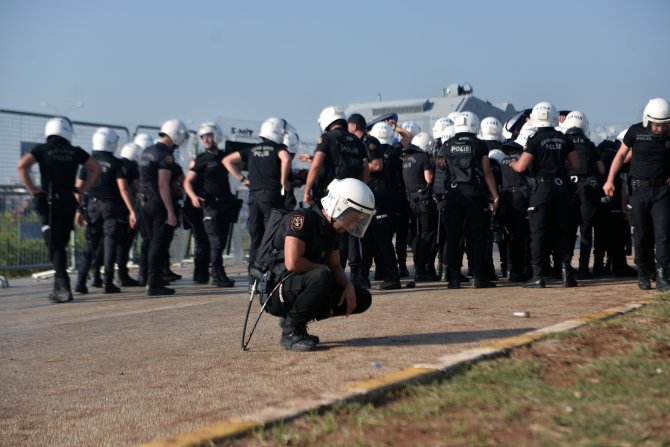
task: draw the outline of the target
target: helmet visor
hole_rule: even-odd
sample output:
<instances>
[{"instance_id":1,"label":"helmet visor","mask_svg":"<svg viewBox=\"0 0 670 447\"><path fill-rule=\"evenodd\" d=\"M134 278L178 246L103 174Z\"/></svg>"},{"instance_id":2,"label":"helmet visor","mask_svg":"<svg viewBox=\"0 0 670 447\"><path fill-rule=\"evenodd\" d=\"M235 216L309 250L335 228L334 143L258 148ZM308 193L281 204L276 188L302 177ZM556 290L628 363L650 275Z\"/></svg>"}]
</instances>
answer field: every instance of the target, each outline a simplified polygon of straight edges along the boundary
<instances>
[{"instance_id":1,"label":"helmet visor","mask_svg":"<svg viewBox=\"0 0 670 447\"><path fill-rule=\"evenodd\" d=\"M348 208L337 217L334 220L339 223L347 232L355 237L360 238L364 235L370 223L373 216L370 214L364 213L353 208Z\"/></svg>"}]
</instances>

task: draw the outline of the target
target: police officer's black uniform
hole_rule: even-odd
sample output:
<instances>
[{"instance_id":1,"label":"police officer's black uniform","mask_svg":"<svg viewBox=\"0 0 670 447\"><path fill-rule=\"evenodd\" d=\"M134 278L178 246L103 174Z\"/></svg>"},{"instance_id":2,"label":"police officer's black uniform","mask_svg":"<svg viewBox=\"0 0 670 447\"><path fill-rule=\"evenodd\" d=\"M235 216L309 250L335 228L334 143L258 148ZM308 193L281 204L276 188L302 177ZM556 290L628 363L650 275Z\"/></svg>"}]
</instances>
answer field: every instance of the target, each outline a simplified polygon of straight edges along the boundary
<instances>
[{"instance_id":1,"label":"police officer's black uniform","mask_svg":"<svg viewBox=\"0 0 670 447\"><path fill-rule=\"evenodd\" d=\"M622 195L624 189L629 189L628 180L628 169L630 165L626 164L614 179L615 190L612 196L603 198L597 209L594 227L594 257L593 276L603 276L611 273L615 276L637 276L637 271L628 265L626 259L626 245L630 237L630 224L622 209ZM619 141L603 140L597 147L600 157L608 173L620 146ZM604 260L607 253L607 261Z\"/></svg>"},{"instance_id":2,"label":"police officer's black uniform","mask_svg":"<svg viewBox=\"0 0 670 447\"><path fill-rule=\"evenodd\" d=\"M324 169L317 179L313 192L315 202L319 201L326 193L327 187L333 179L353 178L362 180L367 153L362 141L343 127L338 127L330 131L323 133L317 141L315 152L321 152L325 153ZM347 232L339 236L340 242L341 263L344 269L348 260L354 264L354 269L359 268L356 264L360 263L360 255L353 250L349 250L350 244L355 246L357 242L350 243L350 236ZM346 126L346 120L341 122Z\"/></svg>"},{"instance_id":3,"label":"police officer's black uniform","mask_svg":"<svg viewBox=\"0 0 670 447\"><path fill-rule=\"evenodd\" d=\"M597 167L600 156L595 145L584 133L581 128L570 128L564 134L573 142L579 163L578 170L570 170L568 174L573 182L576 180L576 190L571 201L571 224L570 228L571 234L576 234L577 227L579 227L580 241L580 251L578 275L578 279L589 279L593 277L589 270L590 253L593 245L593 228L595 221L597 209L603 195L600 182L600 173ZM573 243L568 248L571 257Z\"/></svg>"},{"instance_id":4,"label":"police officer's black uniform","mask_svg":"<svg viewBox=\"0 0 670 447\"><path fill-rule=\"evenodd\" d=\"M406 188L409 205L412 212L416 219L418 229L412 245L416 280L435 280L434 267L430 269L428 265L432 245L435 239L437 220L437 210L432 195L432 186L426 182L424 172L433 170L429 154L425 153L417 146L411 144L405 148L402 155L403 163L403 177Z\"/></svg>"},{"instance_id":5,"label":"police officer's black uniform","mask_svg":"<svg viewBox=\"0 0 670 447\"><path fill-rule=\"evenodd\" d=\"M274 316L285 317L280 344L285 348L301 350L303 347L313 349L318 338L308 335L306 329L307 322L314 319L320 320L334 316L346 315L346 303L338 305L342 289L334 280L332 271L324 269L314 269L304 273L294 274L287 272L280 276L284 278L281 288L271 296L267 311ZM314 204L311 208L296 210L289 213L281 220L280 229L275 236L274 245L275 250L283 250L285 237L296 237L305 243L304 258L314 263L325 264L333 251L338 250L338 236L318 206ZM353 313L361 313L367 310L371 304L371 296L370 292L354 284L357 305Z\"/></svg>"},{"instance_id":6,"label":"police officer's black uniform","mask_svg":"<svg viewBox=\"0 0 670 447\"><path fill-rule=\"evenodd\" d=\"M394 221L395 247L400 277L408 277L409 273L406 264L408 240L410 233L414 236L416 224L410 229L410 221L413 216L409 204L407 197L407 192L403 176L403 166L402 153L404 149L400 143L387 146L384 155L384 162L389 169L388 173L391 186L391 195L396 198L393 203L395 216Z\"/></svg>"},{"instance_id":7,"label":"police officer's black uniform","mask_svg":"<svg viewBox=\"0 0 670 447\"><path fill-rule=\"evenodd\" d=\"M547 249L552 241L557 241L557 255L561 264L561 272L564 286L572 287L577 285L569 265L569 248L572 238L568 229L569 220L570 198L566 161L569 153L574 151L574 145L570 139L552 127L542 127L528 140L525 151L534 156L529 172L531 191L528 210L531 235L531 262L533 273L531 280L523 284L524 287L544 287L542 267L547 255Z\"/></svg>"},{"instance_id":8,"label":"police officer's black uniform","mask_svg":"<svg viewBox=\"0 0 670 447\"><path fill-rule=\"evenodd\" d=\"M131 228L128 220L129 216L128 210L124 207L123 216L120 222L120 229L118 233L117 244L117 264L118 268L117 275L121 286L135 286L140 285L138 281L130 277L127 266L129 259L129 252L135 238L137 232L135 228ZM131 195L132 203L136 205L137 201L137 190L135 185L139 180L139 172L138 163L134 160L130 160L122 157L120 160L123 166ZM136 215L140 214L136 210Z\"/></svg>"},{"instance_id":9,"label":"police officer's black uniform","mask_svg":"<svg viewBox=\"0 0 670 447\"><path fill-rule=\"evenodd\" d=\"M255 260L257 251L260 245L272 208L282 209L285 207L285 200L282 195L281 172L281 160L278 155L282 151L287 152L287 148L282 144L278 144L262 137L262 143L245 150L239 151L242 161L247 167L249 184L248 213L248 228L250 237L249 260L250 266ZM286 195L290 191L285 191Z\"/></svg>"},{"instance_id":10,"label":"police officer's black uniform","mask_svg":"<svg viewBox=\"0 0 670 447\"><path fill-rule=\"evenodd\" d=\"M170 246L174 238L176 228L182 226L183 216L183 201L184 194L182 188L183 177L184 177L183 169L179 163L174 163L172 166L172 171L170 181L170 188L172 196L173 207L177 221L177 226L174 227L168 226L168 246ZM168 282L172 282L181 279L182 275L177 274L171 270L171 262L168 250L168 256L165 258L162 270L162 278Z\"/></svg>"},{"instance_id":11,"label":"police officer's black uniform","mask_svg":"<svg viewBox=\"0 0 670 447\"><path fill-rule=\"evenodd\" d=\"M667 133L661 136L653 135L641 122L630 127L624 136L623 143L633 151L630 169L632 192L630 200L632 219L632 224L635 228L634 246L635 250L635 262L638 267L639 288L648 289L654 262L654 247L656 263L656 290L661 291L670 291L670 186L667 182L670 177L670 138Z\"/></svg>"},{"instance_id":12,"label":"police officer's black uniform","mask_svg":"<svg viewBox=\"0 0 670 447\"><path fill-rule=\"evenodd\" d=\"M203 206L203 223L208 236L210 251L209 257L210 265L211 283L219 287L234 287L234 282L226 275L222 257L227 241L232 219L230 211L233 207L234 197L231 192L228 171L222 164L222 160L225 154L221 149L211 150L197 156L191 170L197 174L198 184L202 185L202 191L197 191L199 196L205 199Z\"/></svg>"},{"instance_id":13,"label":"police officer's black uniform","mask_svg":"<svg viewBox=\"0 0 670 447\"><path fill-rule=\"evenodd\" d=\"M436 240L436 247L438 254L438 259L440 264L436 273L438 273L442 282L448 281L446 243L446 217L445 219L447 178L446 163L443 152L440 151L442 144L441 140L437 138L436 143L434 174L433 183L433 193L438 215L438 220Z\"/></svg>"},{"instance_id":14,"label":"police officer's black uniform","mask_svg":"<svg viewBox=\"0 0 670 447\"><path fill-rule=\"evenodd\" d=\"M110 152L95 150L92 156L101 167L101 174L96 183L87 194L87 205L84 211L87 224L86 229L86 245L80 261L77 282L75 291L79 293L87 293L86 280L91 263L101 246L104 254L104 276L103 285L105 293L117 293L121 290L113 283L119 233L122 229L122 220L126 209L117 184L118 179L127 179L127 175L122 162ZM80 180L86 180L88 173L86 169L82 169L80 173Z\"/></svg>"},{"instance_id":15,"label":"police officer's black uniform","mask_svg":"<svg viewBox=\"0 0 670 447\"><path fill-rule=\"evenodd\" d=\"M501 276L504 277L507 275L507 262L508 250L507 238L499 218L497 214L488 213L489 221L489 230L486 241L485 260L485 275L490 280L497 280L493 258L493 244L497 243L499 252ZM497 190L500 191L502 184L502 178L501 167L498 160L489 156L489 162ZM501 150L502 146L502 142L495 140L483 140L489 150L489 155L494 151Z\"/></svg>"},{"instance_id":16,"label":"police officer's black uniform","mask_svg":"<svg viewBox=\"0 0 670 447\"><path fill-rule=\"evenodd\" d=\"M204 214L202 208L195 208L192 204L190 200L186 200L183 207L184 228L191 230L194 241L193 256L194 261L193 282L201 284L208 284L210 279L209 272L209 266L210 252L209 239L203 223ZM200 197L202 193L202 179L198 176L194 183L193 188Z\"/></svg>"},{"instance_id":17,"label":"police officer's black uniform","mask_svg":"<svg viewBox=\"0 0 670 447\"><path fill-rule=\"evenodd\" d=\"M39 216L42 226L43 236L49 250L49 257L54 266L55 272L54 292L50 296L51 301L62 302L72 300L70 281L66 270L67 266L66 248L68 243L73 225L75 212L78 204L73 192L75 179L79 165L84 165L90 156L83 148L73 146L65 139L56 135L48 136L47 142L33 148L30 152L39 165L41 180L41 189L48 192L35 195L35 209Z\"/></svg>"},{"instance_id":18,"label":"police officer's black uniform","mask_svg":"<svg viewBox=\"0 0 670 447\"><path fill-rule=\"evenodd\" d=\"M512 141L504 144L501 148L505 154L500 163L502 183L501 182L500 205L496 214L502 223L508 236L508 266L509 270L508 281L513 282L521 282L530 278L530 254L529 250L530 234L527 212L529 204L530 190L525 175L517 173L509 165L520 158L523 148L518 144Z\"/></svg>"},{"instance_id":19,"label":"police officer's black uniform","mask_svg":"<svg viewBox=\"0 0 670 447\"><path fill-rule=\"evenodd\" d=\"M377 263L375 268L384 270L383 275L385 281L379 287L383 290L400 289L400 284L397 261L392 241L393 236L395 207L394 202L396 198L395 179L391 166L386 164L384 157L387 145L383 145L374 137L368 135L363 138L368 154L368 160L381 160L382 170L370 173L370 178L368 185L374 194L376 213L362 240L361 278L368 281L365 285L369 285L369 274L373 257L383 260L382 264ZM357 239L353 237L349 239Z\"/></svg>"},{"instance_id":20,"label":"police officer's black uniform","mask_svg":"<svg viewBox=\"0 0 670 447\"><path fill-rule=\"evenodd\" d=\"M143 240L143 252L142 256L146 256L147 262L146 282L149 295L172 294L174 290L164 286L162 275L162 269L165 261L169 256L169 244L170 230L167 223L168 213L160 195L159 186L159 170L167 170L171 172L174 164L173 151L163 143L159 142L144 150L139 161L140 179L140 188L139 197L141 220L141 233Z\"/></svg>"},{"instance_id":21,"label":"police officer's black uniform","mask_svg":"<svg viewBox=\"0 0 670 447\"><path fill-rule=\"evenodd\" d=\"M488 148L484 142L471 133L459 132L445 143L441 150L447 164L447 179L445 217L447 232L447 262L449 273L449 288L460 288L460 269L462 254L459 244L465 229L469 232L468 242L471 246L472 259L471 266L473 277L473 287L480 288L496 286L484 277L484 263L486 244L486 236L490 230L490 222L488 202L488 188L483 174L482 157L488 157Z\"/></svg>"}]
</instances>

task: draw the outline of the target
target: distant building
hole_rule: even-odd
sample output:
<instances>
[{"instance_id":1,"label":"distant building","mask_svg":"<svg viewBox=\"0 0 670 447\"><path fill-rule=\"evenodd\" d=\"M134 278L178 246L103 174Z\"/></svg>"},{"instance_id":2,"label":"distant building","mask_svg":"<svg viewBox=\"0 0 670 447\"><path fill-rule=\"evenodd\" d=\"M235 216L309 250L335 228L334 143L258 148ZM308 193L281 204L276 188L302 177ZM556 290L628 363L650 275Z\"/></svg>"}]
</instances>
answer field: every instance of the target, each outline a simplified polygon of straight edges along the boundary
<instances>
[{"instance_id":1,"label":"distant building","mask_svg":"<svg viewBox=\"0 0 670 447\"><path fill-rule=\"evenodd\" d=\"M387 114L395 113L399 116L398 124L410 120L414 121L426 132L431 133L433 125L438 118L445 117L452 112L470 111L474 113L481 119L490 116L496 117L503 123L517 112L511 103L500 103L494 104L487 100L483 100L473 96L473 89L468 82L462 85L454 84L444 89L441 96L409 100L381 101L350 104L345 111L348 116L354 113L360 113L369 121L376 117Z\"/></svg>"}]
</instances>

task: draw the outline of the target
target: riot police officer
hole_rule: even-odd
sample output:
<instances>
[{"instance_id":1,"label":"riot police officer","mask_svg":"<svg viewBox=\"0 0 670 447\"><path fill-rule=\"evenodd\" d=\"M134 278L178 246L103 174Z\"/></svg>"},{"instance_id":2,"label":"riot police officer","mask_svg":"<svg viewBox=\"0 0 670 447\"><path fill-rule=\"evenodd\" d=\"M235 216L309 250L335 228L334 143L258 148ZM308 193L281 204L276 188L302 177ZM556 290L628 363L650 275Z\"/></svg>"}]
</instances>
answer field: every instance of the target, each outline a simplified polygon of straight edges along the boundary
<instances>
[{"instance_id":1,"label":"riot police officer","mask_svg":"<svg viewBox=\"0 0 670 447\"><path fill-rule=\"evenodd\" d=\"M84 294L88 293L86 282L90 265L98 250L102 247L104 259L104 272L103 289L104 293L118 293L122 290L113 283L119 235L122 230L122 221L124 214L128 213L128 221L131 228L135 228L136 218L130 190L127 181L127 174L122 162L114 156L118 141L118 135L112 129L104 127L96 130L92 138L93 157L103 169L97 183L90 189L85 199L87 206L78 213L78 222L81 226L86 220L86 246L81 258L75 291ZM83 168L76 186L80 187L88 176L88 171Z\"/></svg>"},{"instance_id":2,"label":"riot police officer","mask_svg":"<svg viewBox=\"0 0 670 447\"><path fill-rule=\"evenodd\" d=\"M521 158L509 165L517 172L522 173L528 170L531 181L531 193L528 207L531 236L531 261L533 277L522 285L528 288L544 288L545 284L542 274L542 267L547 255L547 248L551 240L558 240L558 254L561 267L562 282L565 287L578 286L569 265L569 253L568 248L571 239L568 230L569 195L567 169L579 169L579 163L572 141L555 128L558 124L558 112L552 104L547 102L540 102L533 109L530 116L537 133L530 137ZM566 161L570 165L566 168Z\"/></svg>"},{"instance_id":3,"label":"riot police officer","mask_svg":"<svg viewBox=\"0 0 670 447\"><path fill-rule=\"evenodd\" d=\"M485 276L484 262L486 245L487 223L490 222L489 209L495 210L498 205L499 197L489 163L488 148L485 143L476 136L479 130L480 120L474 113L467 111L459 113L455 118L454 125L455 135L443 145L441 151L446 162L447 172L447 187L445 212L447 231L447 261L449 272L448 288L460 288L460 268L462 255L459 245L464 229L468 229L472 256L472 287L477 288L496 287ZM490 192L493 202L489 208L488 198Z\"/></svg>"},{"instance_id":4,"label":"riot police officer","mask_svg":"<svg viewBox=\"0 0 670 447\"><path fill-rule=\"evenodd\" d=\"M121 287L139 286L139 282L129 275L127 264L129 259L129 252L136 235L137 221L135 226L130 226L129 217L129 213L126 213L122 220L117 245L117 262L118 270L117 274ZM135 143L128 143L122 147L120 154L122 164L126 174L126 180L130 191L132 203L135 206L137 202L137 194L139 190L139 174L138 161L141 155L143 149Z\"/></svg>"},{"instance_id":5,"label":"riot police officer","mask_svg":"<svg viewBox=\"0 0 670 447\"><path fill-rule=\"evenodd\" d=\"M593 244L593 230L597 209L601 202L602 192L600 185L600 177L605 174L605 166L599 154L595 145L586 135L588 128L588 122L584 114L578 111L571 111L566 117L562 124L565 130L564 134L573 142L579 163L579 170L569 170L568 174L576 185L576 190L571 203L571 224L570 228L571 234L576 234L577 227L579 227L580 241L580 253L577 279L590 279L594 278L589 269L590 254ZM572 243L568 249L572 256Z\"/></svg>"},{"instance_id":6,"label":"riot police officer","mask_svg":"<svg viewBox=\"0 0 670 447\"><path fill-rule=\"evenodd\" d=\"M389 145L393 143L394 132L390 125L385 122L379 122L372 127L370 134L363 137L364 142L368 153L370 177L368 184L374 195L377 212L362 240L363 252L361 267L361 276L369 287L369 281L368 277L373 257L376 253L376 270L383 270L384 282L378 287L382 290L400 289L400 283L397 260L392 241L393 235L395 212L394 202L396 198L395 183L391 165L385 162L385 154ZM365 129L364 123L361 129Z\"/></svg>"},{"instance_id":7,"label":"riot police officer","mask_svg":"<svg viewBox=\"0 0 670 447\"><path fill-rule=\"evenodd\" d=\"M348 124L342 108L338 106L330 106L323 109L319 116L318 121L322 134L318 139L313 159L308 172L302 201L306 204L313 204L317 200L323 197L328 186L333 179L355 178L367 182L369 178L369 171L366 150L361 140L347 130ZM351 261L356 262L356 255L349 250L349 236L345 234L340 234L340 261L344 269L351 255Z\"/></svg>"},{"instance_id":8,"label":"riot police officer","mask_svg":"<svg viewBox=\"0 0 670 447\"><path fill-rule=\"evenodd\" d=\"M453 136L453 121L447 117L437 119L433 127L432 135L436 145L434 149L435 155L433 187L433 192L438 214L438 220L436 230L436 247L439 263L436 273L440 276L440 281L444 282L448 282L448 274L446 264L447 257L446 248L446 222L444 213L446 205L446 182L447 178L446 169L446 162L444 158L444 154L440 150L445 142Z\"/></svg>"},{"instance_id":9,"label":"riot police officer","mask_svg":"<svg viewBox=\"0 0 670 447\"><path fill-rule=\"evenodd\" d=\"M656 266L656 290L660 292L670 291L670 184L670 108L670 104L664 98L654 98L649 101L643 112L643 121L630 127L623 138L623 142L612 163L607 181L603 187L605 194L610 195L614 192L614 180L629 153L631 153L630 172L632 187L632 195L630 199L632 217L635 230L635 262L638 268L638 285L641 290L651 289L651 276L655 250Z\"/></svg>"},{"instance_id":10,"label":"riot police officer","mask_svg":"<svg viewBox=\"0 0 670 447\"><path fill-rule=\"evenodd\" d=\"M375 201L371 190L358 179L335 179L327 187L328 193L321 200L321 205L288 213L281 219L278 233L272 242L272 250L283 251L283 261L279 266L278 283L264 299L270 299L266 311L281 318L282 333L279 344L285 349L299 351L311 351L316 349L319 339L307 333L306 325L309 320L362 313L368 309L371 303L371 296L368 291L351 283L345 275L340 262L337 235L346 232L358 238L362 237L375 212Z\"/></svg>"},{"instance_id":11,"label":"riot police officer","mask_svg":"<svg viewBox=\"0 0 670 447\"><path fill-rule=\"evenodd\" d=\"M169 249L168 242L170 234L168 227L176 227L177 219L171 189L172 166L175 162L173 154L174 149L187 143L189 136L188 129L185 124L178 120L172 119L164 122L159 131L159 141L143 151L139 162L140 178L140 189L139 196L141 220L141 231L143 239L147 242L147 296L166 295L171 295L175 293L175 289L166 287L161 274L165 260L169 257Z\"/></svg>"},{"instance_id":12,"label":"riot police officer","mask_svg":"<svg viewBox=\"0 0 670 447\"><path fill-rule=\"evenodd\" d=\"M402 155L403 163L403 177L410 208L415 218L417 229L412 245L416 281L428 281L438 279L434 272L434 265L432 271L429 266L431 249L435 239L437 219L437 210L432 196L433 168L430 156L434 143L433 138L426 133L420 133L412 139L412 143L405 149Z\"/></svg>"},{"instance_id":13,"label":"riot police officer","mask_svg":"<svg viewBox=\"0 0 670 447\"><path fill-rule=\"evenodd\" d=\"M30 194L34 197L35 209L41 221L43 236L49 252L49 259L53 264L55 272L53 292L48 297L53 302L60 303L72 300L72 296L69 277L67 273L67 259L66 250L73 224L77 203L74 191L75 178L80 164L87 168L89 175L79 190L79 194L86 193L97 180L101 170L100 165L82 148L72 146L73 129L72 124L67 118L57 117L46 122L45 131L46 143L35 147L21 158L17 166L18 174ZM37 188L30 177L30 169L35 163L39 164L41 180Z\"/></svg>"},{"instance_id":14,"label":"riot police officer","mask_svg":"<svg viewBox=\"0 0 670 447\"><path fill-rule=\"evenodd\" d=\"M292 186L289 180L291 170L292 160L287 148L283 143L288 131L289 124L284 119L272 117L264 121L261 125L259 133L262 142L246 150L234 152L228 155L222 160L227 171L249 188L248 209L248 227L250 239L249 256L249 265L253 264L271 212L272 208L284 208L285 196L292 193ZM240 168L243 163L247 166L248 178L243 175Z\"/></svg>"},{"instance_id":15,"label":"riot police officer","mask_svg":"<svg viewBox=\"0 0 670 447\"><path fill-rule=\"evenodd\" d=\"M204 123L199 129L198 133L205 148L205 152L197 156L186 177L184 185L187 194L193 207L197 209L203 208L203 221L209 243L209 256L211 283L218 287L234 287L234 282L227 275L224 268L222 255L226 245L231 218L227 211L235 206L236 198L232 195L228 175L228 171L223 164L224 152L218 148L217 142L222 139L223 135L218 125L211 123Z\"/></svg>"}]
</instances>

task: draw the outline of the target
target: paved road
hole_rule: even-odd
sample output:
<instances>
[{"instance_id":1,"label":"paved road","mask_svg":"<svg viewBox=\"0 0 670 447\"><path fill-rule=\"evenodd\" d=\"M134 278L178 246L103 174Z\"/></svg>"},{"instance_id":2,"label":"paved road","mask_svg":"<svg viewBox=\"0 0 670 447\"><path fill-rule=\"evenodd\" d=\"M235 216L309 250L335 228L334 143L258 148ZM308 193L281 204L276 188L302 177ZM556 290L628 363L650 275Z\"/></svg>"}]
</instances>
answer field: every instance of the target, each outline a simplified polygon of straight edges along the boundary
<instances>
[{"instance_id":1,"label":"paved road","mask_svg":"<svg viewBox=\"0 0 670 447\"><path fill-rule=\"evenodd\" d=\"M15 446L126 446L146 442L256 411L288 399L315 397L324 391L339 389L345 384L434 359L493 339L511 336L613 306L628 303L654 292L640 292L632 280L622 281L613 279L585 281L577 289L564 289L554 282L545 290L528 290L503 283L496 289L448 291L441 283L419 284L416 289L374 293L372 309L361 315L324 321L310 325L310 331L323 339L318 352L296 353L280 350L277 320L265 314L252 341L250 353L239 351L240 328L247 303L246 282L242 266L230 269L239 286L233 289L220 289L183 280L176 282L177 296L147 298L139 287L117 295L102 295L99 288L69 304L53 305L46 300L50 285L29 280L12 281L11 288L0 290L0 445ZM515 318L514 311L530 311L531 318Z\"/></svg>"}]
</instances>

